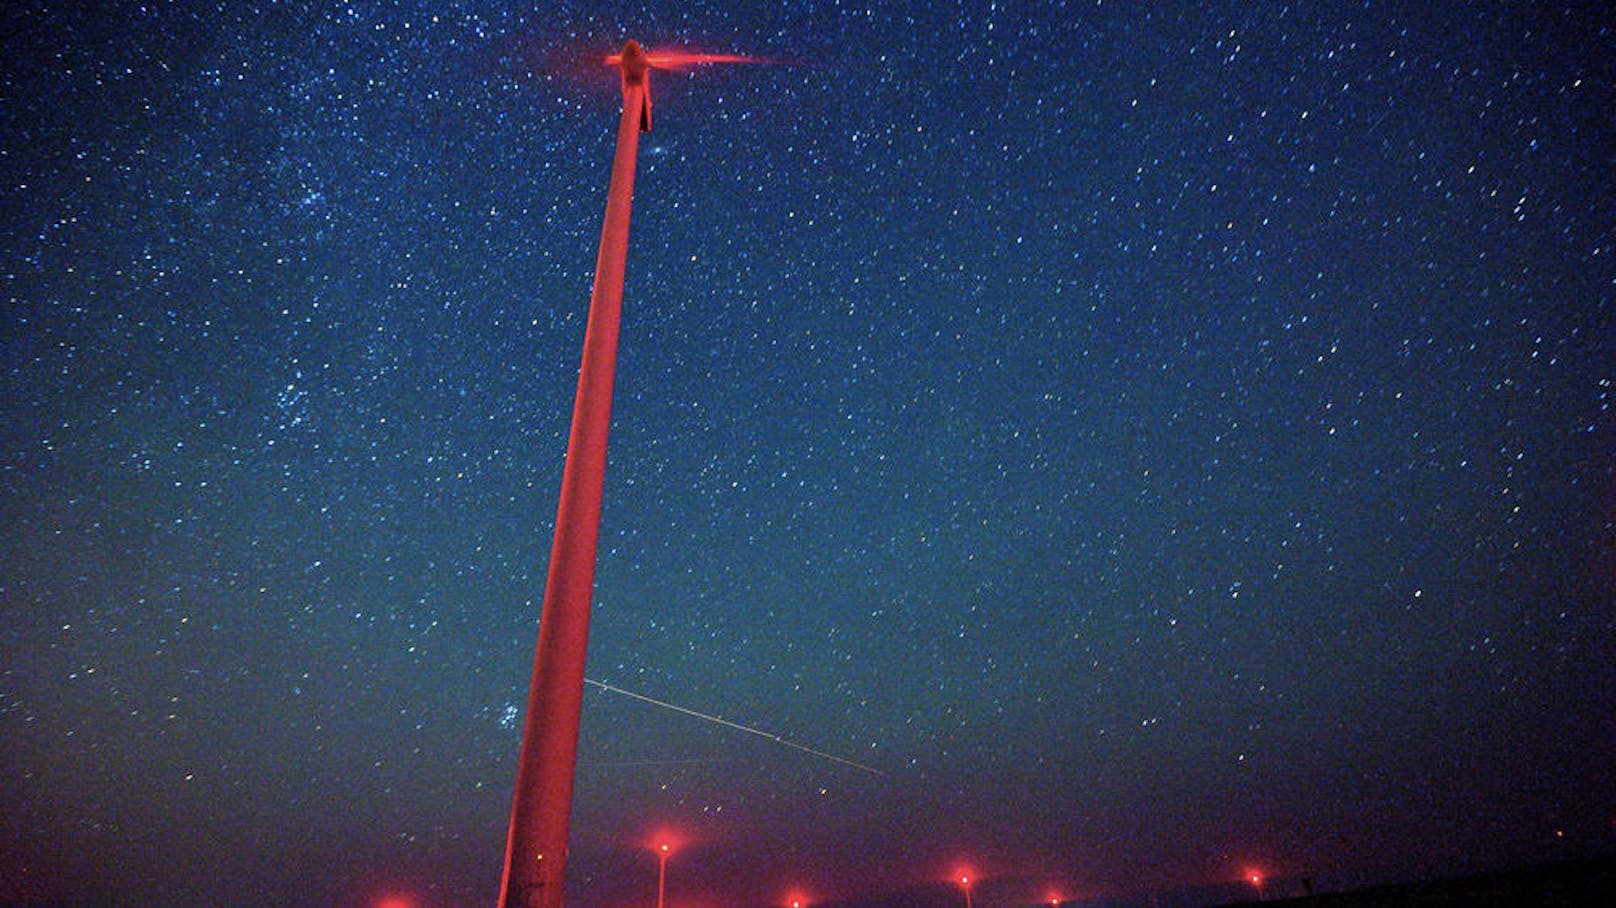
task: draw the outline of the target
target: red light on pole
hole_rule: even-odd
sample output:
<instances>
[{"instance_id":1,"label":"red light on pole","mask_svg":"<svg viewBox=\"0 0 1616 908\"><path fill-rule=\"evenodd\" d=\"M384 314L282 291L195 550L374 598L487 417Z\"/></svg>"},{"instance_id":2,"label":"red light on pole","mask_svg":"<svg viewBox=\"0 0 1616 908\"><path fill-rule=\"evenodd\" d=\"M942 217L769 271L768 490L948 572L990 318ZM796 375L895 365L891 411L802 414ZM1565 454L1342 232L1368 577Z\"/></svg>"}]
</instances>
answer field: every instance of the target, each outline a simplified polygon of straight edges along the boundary
<instances>
[{"instance_id":1,"label":"red light on pole","mask_svg":"<svg viewBox=\"0 0 1616 908\"><path fill-rule=\"evenodd\" d=\"M657 908L664 908L665 903L666 875L667 863L672 854L680 849L685 843L678 834L663 829L653 834L646 844L658 857Z\"/></svg>"},{"instance_id":2,"label":"red light on pole","mask_svg":"<svg viewBox=\"0 0 1616 908\"><path fill-rule=\"evenodd\" d=\"M657 908L664 908L665 900L665 885L667 861L672 851L672 846L665 842L658 846L657 850L659 862L657 899Z\"/></svg>"},{"instance_id":3,"label":"red light on pole","mask_svg":"<svg viewBox=\"0 0 1616 908\"><path fill-rule=\"evenodd\" d=\"M963 889L966 903L966 908L972 908L972 893L971 889L972 881L971 877L969 873L960 873L958 880Z\"/></svg>"},{"instance_id":4,"label":"red light on pole","mask_svg":"<svg viewBox=\"0 0 1616 908\"><path fill-rule=\"evenodd\" d=\"M1255 889L1259 901L1264 900L1264 893L1263 888L1264 882L1264 878L1261 872L1253 869L1247 871L1246 879Z\"/></svg>"}]
</instances>

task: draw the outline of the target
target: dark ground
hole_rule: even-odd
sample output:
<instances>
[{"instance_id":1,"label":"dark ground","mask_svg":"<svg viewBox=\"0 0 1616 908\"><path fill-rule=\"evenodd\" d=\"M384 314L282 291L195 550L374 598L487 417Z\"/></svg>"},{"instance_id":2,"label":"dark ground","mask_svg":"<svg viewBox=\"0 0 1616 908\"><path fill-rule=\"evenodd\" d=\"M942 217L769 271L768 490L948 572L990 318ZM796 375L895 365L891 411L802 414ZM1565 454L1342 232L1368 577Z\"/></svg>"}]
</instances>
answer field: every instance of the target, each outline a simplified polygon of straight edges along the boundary
<instances>
[{"instance_id":1,"label":"dark ground","mask_svg":"<svg viewBox=\"0 0 1616 908\"><path fill-rule=\"evenodd\" d=\"M1616 855L1605 858L1573 861L1510 871L1423 882L1383 886L1347 892L1319 894L1305 897L1268 900L1265 904L1302 908L1428 908L1432 906L1504 906L1526 908L1570 906L1608 906L1616 903Z\"/></svg>"}]
</instances>

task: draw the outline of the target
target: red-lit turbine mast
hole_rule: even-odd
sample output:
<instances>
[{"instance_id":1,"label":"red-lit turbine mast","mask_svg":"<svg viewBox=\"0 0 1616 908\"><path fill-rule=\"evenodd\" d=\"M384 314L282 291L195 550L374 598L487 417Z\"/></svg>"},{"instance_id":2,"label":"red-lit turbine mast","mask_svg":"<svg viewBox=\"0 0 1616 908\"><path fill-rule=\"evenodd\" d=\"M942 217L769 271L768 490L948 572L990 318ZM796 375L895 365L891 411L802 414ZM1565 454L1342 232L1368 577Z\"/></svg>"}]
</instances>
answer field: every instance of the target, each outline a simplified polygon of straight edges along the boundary
<instances>
[{"instance_id":1,"label":"red-lit turbine mast","mask_svg":"<svg viewBox=\"0 0 1616 908\"><path fill-rule=\"evenodd\" d=\"M729 54L700 53L677 49L647 52L632 40L605 62L620 68L623 103L587 325L528 700L499 899L500 908L561 908L587 645L632 196L639 134L651 130L650 68L674 69L705 63L760 63L766 61Z\"/></svg>"},{"instance_id":2,"label":"red-lit turbine mast","mask_svg":"<svg viewBox=\"0 0 1616 908\"><path fill-rule=\"evenodd\" d=\"M630 40L614 61L621 71L623 104L587 324L526 713L499 900L500 908L561 908L588 633L633 186L639 134L650 129L649 60L638 44Z\"/></svg>"}]
</instances>

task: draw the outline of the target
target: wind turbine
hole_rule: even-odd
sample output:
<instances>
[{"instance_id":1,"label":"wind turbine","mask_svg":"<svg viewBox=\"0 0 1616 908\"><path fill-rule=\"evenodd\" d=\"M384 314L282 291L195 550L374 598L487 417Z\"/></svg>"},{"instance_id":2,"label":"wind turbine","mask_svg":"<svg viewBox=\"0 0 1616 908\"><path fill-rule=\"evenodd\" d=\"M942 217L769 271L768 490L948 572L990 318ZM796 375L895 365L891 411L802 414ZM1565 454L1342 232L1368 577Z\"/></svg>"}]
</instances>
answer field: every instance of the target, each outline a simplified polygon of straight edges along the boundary
<instances>
[{"instance_id":1,"label":"wind turbine","mask_svg":"<svg viewBox=\"0 0 1616 908\"><path fill-rule=\"evenodd\" d=\"M634 176L639 136L651 128L650 68L717 62L762 62L739 56L672 51L648 53L631 39L620 52L605 59L620 69L623 104L590 305L526 713L499 899L499 908L561 908L587 645Z\"/></svg>"}]
</instances>

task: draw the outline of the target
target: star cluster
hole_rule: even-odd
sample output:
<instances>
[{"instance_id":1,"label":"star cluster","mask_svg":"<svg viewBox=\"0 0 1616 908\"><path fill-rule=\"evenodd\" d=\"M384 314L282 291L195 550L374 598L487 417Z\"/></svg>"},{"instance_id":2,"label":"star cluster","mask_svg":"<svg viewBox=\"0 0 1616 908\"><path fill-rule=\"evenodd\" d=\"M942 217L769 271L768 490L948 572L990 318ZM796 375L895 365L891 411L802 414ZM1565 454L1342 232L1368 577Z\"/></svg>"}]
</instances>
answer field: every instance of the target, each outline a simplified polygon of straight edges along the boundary
<instances>
[{"instance_id":1,"label":"star cluster","mask_svg":"<svg viewBox=\"0 0 1616 908\"><path fill-rule=\"evenodd\" d=\"M494 900L619 100L615 73L599 62L628 37L773 61L652 73L656 126L641 142L589 661L591 679L767 733L762 736L592 686L585 699L568 901L593 907L653 898L655 830L678 830L668 892L674 906L850 900L943 880L965 861L983 906L1241 880L1252 872L1335 885L1513 864L1613 847L1616 669L1616 232L1613 19L1589 5L1083 2L553 4L229 1L10 5L0 18L0 842L0 904L491 904Z\"/></svg>"}]
</instances>

